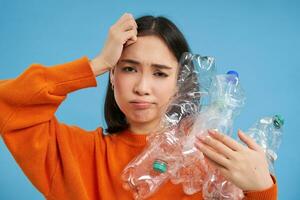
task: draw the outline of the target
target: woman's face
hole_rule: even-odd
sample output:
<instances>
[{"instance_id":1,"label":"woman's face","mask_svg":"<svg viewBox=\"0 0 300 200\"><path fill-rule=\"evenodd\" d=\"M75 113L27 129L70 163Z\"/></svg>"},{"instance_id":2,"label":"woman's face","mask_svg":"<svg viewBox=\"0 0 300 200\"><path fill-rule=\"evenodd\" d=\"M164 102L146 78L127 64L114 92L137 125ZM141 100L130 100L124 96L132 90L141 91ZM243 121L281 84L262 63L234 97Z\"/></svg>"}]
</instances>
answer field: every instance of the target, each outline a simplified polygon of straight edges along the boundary
<instances>
[{"instance_id":1,"label":"woman's face","mask_svg":"<svg viewBox=\"0 0 300 200\"><path fill-rule=\"evenodd\" d=\"M166 109L170 99L175 94L176 88L178 62L176 58L164 42L160 37L151 35L139 37L135 43L124 48L121 56L116 66L110 76L111 82L114 86L114 93L116 101L119 107L125 115L127 120L130 125L135 124L151 124L155 125L159 122Z\"/></svg>"}]
</instances>

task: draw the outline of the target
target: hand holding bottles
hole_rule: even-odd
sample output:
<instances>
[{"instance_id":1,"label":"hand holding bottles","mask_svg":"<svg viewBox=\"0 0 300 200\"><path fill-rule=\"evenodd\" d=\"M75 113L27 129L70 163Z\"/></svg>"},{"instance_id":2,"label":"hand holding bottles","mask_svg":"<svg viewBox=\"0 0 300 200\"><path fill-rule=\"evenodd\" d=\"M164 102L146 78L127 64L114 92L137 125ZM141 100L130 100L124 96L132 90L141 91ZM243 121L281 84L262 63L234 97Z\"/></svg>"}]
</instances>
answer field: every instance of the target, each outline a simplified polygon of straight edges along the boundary
<instances>
[{"instance_id":1,"label":"hand holding bottles","mask_svg":"<svg viewBox=\"0 0 300 200\"><path fill-rule=\"evenodd\" d=\"M243 145L239 143L233 139L223 134L214 131L210 131L209 137L197 141L196 145L199 150L203 152L206 157L210 160L210 164L212 164L215 168L219 170L222 175L228 180L233 183L244 191L251 190L262 190L267 188L271 186L273 182L269 173L268 168L268 164L264 152L260 146L254 142L251 138L246 136L243 132L239 131L238 136L239 134L240 139L248 146Z\"/></svg>"}]
</instances>

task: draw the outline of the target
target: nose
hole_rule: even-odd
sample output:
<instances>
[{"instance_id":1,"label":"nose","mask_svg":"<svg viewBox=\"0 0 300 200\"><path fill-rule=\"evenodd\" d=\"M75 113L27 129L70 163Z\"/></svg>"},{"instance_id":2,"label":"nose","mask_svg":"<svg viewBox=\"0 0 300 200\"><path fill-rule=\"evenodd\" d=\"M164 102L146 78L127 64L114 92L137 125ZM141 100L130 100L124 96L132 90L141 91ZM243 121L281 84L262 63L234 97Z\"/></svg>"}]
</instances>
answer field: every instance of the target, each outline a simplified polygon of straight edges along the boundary
<instances>
[{"instance_id":1,"label":"nose","mask_svg":"<svg viewBox=\"0 0 300 200\"><path fill-rule=\"evenodd\" d=\"M134 93L139 95L141 96L145 95L149 95L150 93L150 82L145 75L141 75L134 86Z\"/></svg>"}]
</instances>

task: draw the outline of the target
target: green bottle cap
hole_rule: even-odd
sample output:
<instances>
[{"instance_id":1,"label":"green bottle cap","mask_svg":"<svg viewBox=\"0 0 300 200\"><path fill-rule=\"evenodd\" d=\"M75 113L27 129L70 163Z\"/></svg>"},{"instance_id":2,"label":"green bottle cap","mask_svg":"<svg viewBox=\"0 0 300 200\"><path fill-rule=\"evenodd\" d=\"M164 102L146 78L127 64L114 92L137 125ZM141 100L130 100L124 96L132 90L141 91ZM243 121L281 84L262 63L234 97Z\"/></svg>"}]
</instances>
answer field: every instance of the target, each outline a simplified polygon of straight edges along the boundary
<instances>
[{"instance_id":1,"label":"green bottle cap","mask_svg":"<svg viewBox=\"0 0 300 200\"><path fill-rule=\"evenodd\" d=\"M155 160L153 164L153 168L154 170L159 172L162 173L166 172L167 170L167 163L161 160Z\"/></svg>"},{"instance_id":2,"label":"green bottle cap","mask_svg":"<svg viewBox=\"0 0 300 200\"><path fill-rule=\"evenodd\" d=\"M284 119L279 115L275 115L273 118L273 125L276 127L274 128L280 129L284 124Z\"/></svg>"}]
</instances>

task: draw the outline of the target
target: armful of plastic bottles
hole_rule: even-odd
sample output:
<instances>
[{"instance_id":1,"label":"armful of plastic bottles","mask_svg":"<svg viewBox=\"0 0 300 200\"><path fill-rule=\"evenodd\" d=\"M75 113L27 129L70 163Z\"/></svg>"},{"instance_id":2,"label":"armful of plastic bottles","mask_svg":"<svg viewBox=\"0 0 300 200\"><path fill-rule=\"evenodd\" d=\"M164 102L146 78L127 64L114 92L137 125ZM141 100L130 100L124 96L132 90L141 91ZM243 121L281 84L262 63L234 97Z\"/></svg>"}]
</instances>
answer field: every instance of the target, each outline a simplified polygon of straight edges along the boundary
<instances>
[{"instance_id":1,"label":"armful of plastic bottles","mask_svg":"<svg viewBox=\"0 0 300 200\"><path fill-rule=\"evenodd\" d=\"M196 115L191 131L184 142L182 155L183 157L182 167L178 170L176 175L170 178L174 184L182 183L184 192L187 194L193 194L197 192L202 191L204 199L241 199L243 196L243 192L238 188L226 180L211 166L206 162L202 153L194 147L195 137L198 136L205 136L208 129L215 129L231 137L233 124L234 120L245 103L245 96L242 88L240 85L239 78L237 72L230 71L226 74L216 75L212 80L211 86L209 90L207 105ZM226 195L225 192L223 186L226 186Z\"/></svg>"},{"instance_id":2,"label":"armful of plastic bottles","mask_svg":"<svg viewBox=\"0 0 300 200\"><path fill-rule=\"evenodd\" d=\"M147 137L147 144L143 152L130 162L125 168L122 173L123 187L133 193L135 199L143 199L152 195L161 185L167 181L172 174L175 174L180 165L182 158L182 149L184 138L189 131L189 129L193 123L194 117L200 110L202 102L200 97L203 97L208 94L212 78L215 73L214 57L205 57L198 55L194 55L190 53L184 53L179 63L179 70L177 82L177 93L172 99L164 116L161 121L160 126Z\"/></svg>"}]
</instances>

